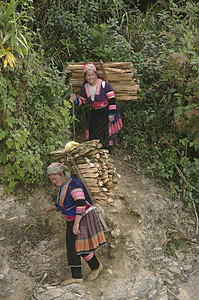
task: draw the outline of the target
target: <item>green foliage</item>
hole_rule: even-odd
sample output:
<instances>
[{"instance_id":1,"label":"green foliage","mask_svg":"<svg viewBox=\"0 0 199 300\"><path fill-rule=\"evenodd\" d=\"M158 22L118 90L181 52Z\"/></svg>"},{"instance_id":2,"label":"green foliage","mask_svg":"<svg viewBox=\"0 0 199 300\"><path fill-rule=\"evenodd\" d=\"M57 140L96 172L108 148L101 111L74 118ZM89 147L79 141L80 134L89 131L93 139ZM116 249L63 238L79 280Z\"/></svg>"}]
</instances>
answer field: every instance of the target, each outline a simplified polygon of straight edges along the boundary
<instances>
[{"instance_id":1,"label":"green foliage","mask_svg":"<svg viewBox=\"0 0 199 300\"><path fill-rule=\"evenodd\" d=\"M37 27L41 34L44 52L46 59L50 57L54 59L61 69L65 65L67 61L80 61L91 60L96 61L103 58L105 61L124 60L129 60L130 56L131 48L125 37L122 34L118 19L124 14L126 6L123 1L95 1L91 0L86 2L76 1L69 3L67 1L58 3L54 2L48 7L40 5L34 8L33 16L34 21L33 25Z\"/></svg>"},{"instance_id":2,"label":"green foliage","mask_svg":"<svg viewBox=\"0 0 199 300\"><path fill-rule=\"evenodd\" d=\"M71 127L71 104L68 100L69 91L62 70L67 61L121 61L131 61L140 76L140 100L136 102L121 101L118 105L124 125L118 146L125 150L131 156L138 169L142 167L151 178L158 179L169 188L172 197L179 196L190 206L199 202L198 187L199 116L198 109L199 92L198 88L199 46L198 24L199 3L184 0L179 3L169 1L152 6L143 14L129 1L116 0L63 1L39 2L23 1L17 8L14 0L9 3L1 1L0 23L2 28L1 43L6 51L9 46L17 62L13 71L9 65L5 70L1 60L0 87L0 112L1 128L0 132L1 148L0 161L6 165L8 187L9 191L19 182L25 180L29 182L41 181L43 177L44 163L48 162L48 153L68 139L66 132ZM83 127L86 123L87 107L76 111L76 125L77 133L83 133ZM3 59L7 56L2 49L1 54ZM30 8L33 2L34 9Z\"/></svg>"},{"instance_id":3,"label":"green foliage","mask_svg":"<svg viewBox=\"0 0 199 300\"><path fill-rule=\"evenodd\" d=\"M166 10L159 10L157 6L151 9L145 14L137 13L132 16L128 15L128 24L134 28L129 38L133 43L132 60L140 75L142 73L141 82L140 102L120 105L124 123L124 136L120 146L125 147L136 163L139 170L141 164L149 175L155 178L159 178L161 183L167 185L170 189L171 194L174 198L180 193L183 200L191 206L194 200L198 204L198 193L199 189L198 182L199 173L198 162L199 136L199 121L198 104L199 100L198 79L199 56L198 19L199 5L195 3L182 1L181 5L171 2Z\"/></svg>"},{"instance_id":4,"label":"green foliage","mask_svg":"<svg viewBox=\"0 0 199 300\"><path fill-rule=\"evenodd\" d=\"M16 65L14 70L4 69L2 63L0 71L0 121L1 125L0 134L0 139L1 143L0 150L0 163L5 164L5 191L12 192L19 183L28 184L37 182L41 183L44 177L46 165L49 161L49 152L61 146L68 138L67 131L70 127L72 119L70 114L71 104L67 99L69 94L68 87L66 84L65 76L52 65L47 65L42 56L31 48L25 57L21 56ZM9 24L5 26L5 30L9 30ZM21 7L21 14L23 7ZM18 29L20 32L20 25Z\"/></svg>"},{"instance_id":5,"label":"green foliage","mask_svg":"<svg viewBox=\"0 0 199 300\"><path fill-rule=\"evenodd\" d=\"M174 255L176 250L182 252L182 253L187 251L187 249L188 245L183 241L179 240L180 241L171 241L166 244L168 245L166 245L164 250L167 255Z\"/></svg>"},{"instance_id":6,"label":"green foliage","mask_svg":"<svg viewBox=\"0 0 199 300\"><path fill-rule=\"evenodd\" d=\"M24 54L27 54L29 47L27 40L30 36L31 33L27 30L26 24L29 17L26 13L30 8L27 2L22 2L20 11L18 8L19 1L10 0L10 2L2 1L0 3L0 43L1 47L0 52L0 58L4 56L4 67L6 67L8 63L13 68L17 61L16 58L17 57L24 56ZM14 55L15 53L16 57Z\"/></svg>"},{"instance_id":7,"label":"green foliage","mask_svg":"<svg viewBox=\"0 0 199 300\"><path fill-rule=\"evenodd\" d=\"M48 68L42 68L34 58L34 54L29 62L22 60L18 67L18 72L9 76L5 82L1 73L0 83L4 84L3 91L0 95L3 100L2 104L6 102L6 111L2 105L1 111L4 112L2 122L2 128L0 132L0 139L2 143L1 149L0 162L6 164L6 169L7 191L12 191L15 185L24 180L28 183L41 182L44 176L43 169L46 165L50 151L55 150L55 148L60 147L67 138L66 129L69 129L71 121L70 110L71 104L64 99L68 92L65 83L65 79L56 69Z\"/></svg>"}]
</instances>

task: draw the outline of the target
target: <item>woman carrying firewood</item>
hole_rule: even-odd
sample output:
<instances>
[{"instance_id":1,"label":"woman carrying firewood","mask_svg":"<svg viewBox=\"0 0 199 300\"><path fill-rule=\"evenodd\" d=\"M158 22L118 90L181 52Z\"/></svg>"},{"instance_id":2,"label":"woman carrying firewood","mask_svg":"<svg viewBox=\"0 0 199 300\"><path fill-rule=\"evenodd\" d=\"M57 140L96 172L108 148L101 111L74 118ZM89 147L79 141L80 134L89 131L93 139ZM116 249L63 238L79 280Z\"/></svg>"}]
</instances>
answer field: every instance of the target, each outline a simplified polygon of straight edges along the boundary
<instances>
[{"instance_id":1,"label":"woman carrying firewood","mask_svg":"<svg viewBox=\"0 0 199 300\"><path fill-rule=\"evenodd\" d=\"M105 245L106 242L102 226L97 213L96 214L95 208L82 182L77 179L70 176L69 169L65 166L56 162L47 167L47 173L52 183L59 187L57 201L54 205L44 208L43 211L45 213L57 210L60 210L66 219L67 223L66 232L66 243L68 263L71 269L72 276L69 280L65 280L62 284L65 285L82 282L81 257L87 262L92 272L88 275L88 280L93 280L97 279L102 268L102 266L99 262L94 253L99 247Z\"/></svg>"},{"instance_id":2,"label":"woman carrying firewood","mask_svg":"<svg viewBox=\"0 0 199 300\"><path fill-rule=\"evenodd\" d=\"M75 106L79 106L86 103L90 104L90 110L87 123L85 134L86 140L100 139L104 147L111 153L113 143L117 138L117 134L122 127L122 120L116 105L115 94L112 88L108 83L98 76L96 66L92 63L88 63L83 66L83 71L85 82L81 89L80 96L78 99L75 94L71 94L71 98L75 101Z\"/></svg>"}]
</instances>

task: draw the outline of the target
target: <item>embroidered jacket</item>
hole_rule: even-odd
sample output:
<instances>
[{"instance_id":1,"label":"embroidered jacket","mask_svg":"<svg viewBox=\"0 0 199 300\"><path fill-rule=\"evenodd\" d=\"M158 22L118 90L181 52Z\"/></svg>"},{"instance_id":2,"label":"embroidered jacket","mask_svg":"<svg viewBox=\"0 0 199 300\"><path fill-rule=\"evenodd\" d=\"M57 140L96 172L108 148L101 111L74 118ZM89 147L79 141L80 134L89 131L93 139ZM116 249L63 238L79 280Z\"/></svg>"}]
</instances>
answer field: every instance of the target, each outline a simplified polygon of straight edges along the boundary
<instances>
[{"instance_id":1,"label":"embroidered jacket","mask_svg":"<svg viewBox=\"0 0 199 300\"><path fill-rule=\"evenodd\" d=\"M116 114L116 107L115 94L110 84L98 78L97 83L95 94L94 101L91 100L91 95L89 89L88 83L85 83L82 87L80 94L80 98L76 98L75 106L79 106L83 104L88 103L92 109L99 109L104 107L109 106L109 115L115 116Z\"/></svg>"},{"instance_id":2,"label":"embroidered jacket","mask_svg":"<svg viewBox=\"0 0 199 300\"><path fill-rule=\"evenodd\" d=\"M69 221L75 219L75 215L78 214L83 215L88 208L93 205L93 204L84 185L81 181L76 178L71 177L68 181L61 186L59 191L58 194L57 201L56 205L65 217L67 221Z\"/></svg>"}]
</instances>

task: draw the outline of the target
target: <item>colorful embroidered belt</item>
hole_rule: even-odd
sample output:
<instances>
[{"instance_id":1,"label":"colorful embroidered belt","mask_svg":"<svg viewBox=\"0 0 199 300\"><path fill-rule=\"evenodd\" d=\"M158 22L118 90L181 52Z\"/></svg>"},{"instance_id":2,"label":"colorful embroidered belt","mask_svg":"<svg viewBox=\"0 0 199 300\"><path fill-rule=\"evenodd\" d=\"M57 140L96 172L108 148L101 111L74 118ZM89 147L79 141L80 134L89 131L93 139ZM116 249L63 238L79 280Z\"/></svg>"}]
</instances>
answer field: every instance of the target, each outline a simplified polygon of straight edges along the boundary
<instances>
[{"instance_id":1,"label":"colorful embroidered belt","mask_svg":"<svg viewBox=\"0 0 199 300\"><path fill-rule=\"evenodd\" d=\"M91 211L97 208L93 206L89 207L85 212L84 215L85 215Z\"/></svg>"},{"instance_id":2,"label":"colorful embroidered belt","mask_svg":"<svg viewBox=\"0 0 199 300\"><path fill-rule=\"evenodd\" d=\"M89 104L92 110L93 109L100 109L105 107L108 106L108 99L106 99L102 101L98 101L91 103L89 103Z\"/></svg>"}]
</instances>

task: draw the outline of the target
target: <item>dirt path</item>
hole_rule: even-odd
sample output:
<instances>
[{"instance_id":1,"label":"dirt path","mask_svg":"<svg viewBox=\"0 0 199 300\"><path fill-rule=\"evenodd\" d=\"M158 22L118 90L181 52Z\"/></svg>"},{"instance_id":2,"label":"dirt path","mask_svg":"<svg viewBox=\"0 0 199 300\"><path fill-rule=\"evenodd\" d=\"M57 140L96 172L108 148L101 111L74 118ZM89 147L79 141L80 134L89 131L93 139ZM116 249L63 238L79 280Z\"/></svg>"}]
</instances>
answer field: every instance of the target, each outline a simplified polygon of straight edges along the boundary
<instances>
[{"instance_id":1,"label":"dirt path","mask_svg":"<svg viewBox=\"0 0 199 300\"><path fill-rule=\"evenodd\" d=\"M199 245L195 235L195 227L194 216L177 200L171 200L167 192L151 183L150 180L141 175L136 174L131 164L124 161L121 156L119 161L114 157L117 170L121 175L119 187L114 193L112 205L98 206L108 225L107 237L108 245L102 248L97 255L104 267L100 276L94 284L84 280L82 287L77 290L61 289L60 283L71 276L67 264L65 250L65 222L59 213L52 213L48 217L41 215L42 208L50 203L49 196L49 190L45 192L37 189L26 199L18 199L12 195L8 197L0 195L0 284L0 299L17 300L37 299L41 300L62 299L106 300L117 299L146 299L155 300L178 299L195 300L199 298L199 293L193 289L189 291L188 281L191 275L194 281L198 274ZM83 261L83 275L85 279L89 271L87 266ZM46 273L47 275L40 288L37 287ZM196 297L188 299L189 295Z\"/></svg>"}]
</instances>

